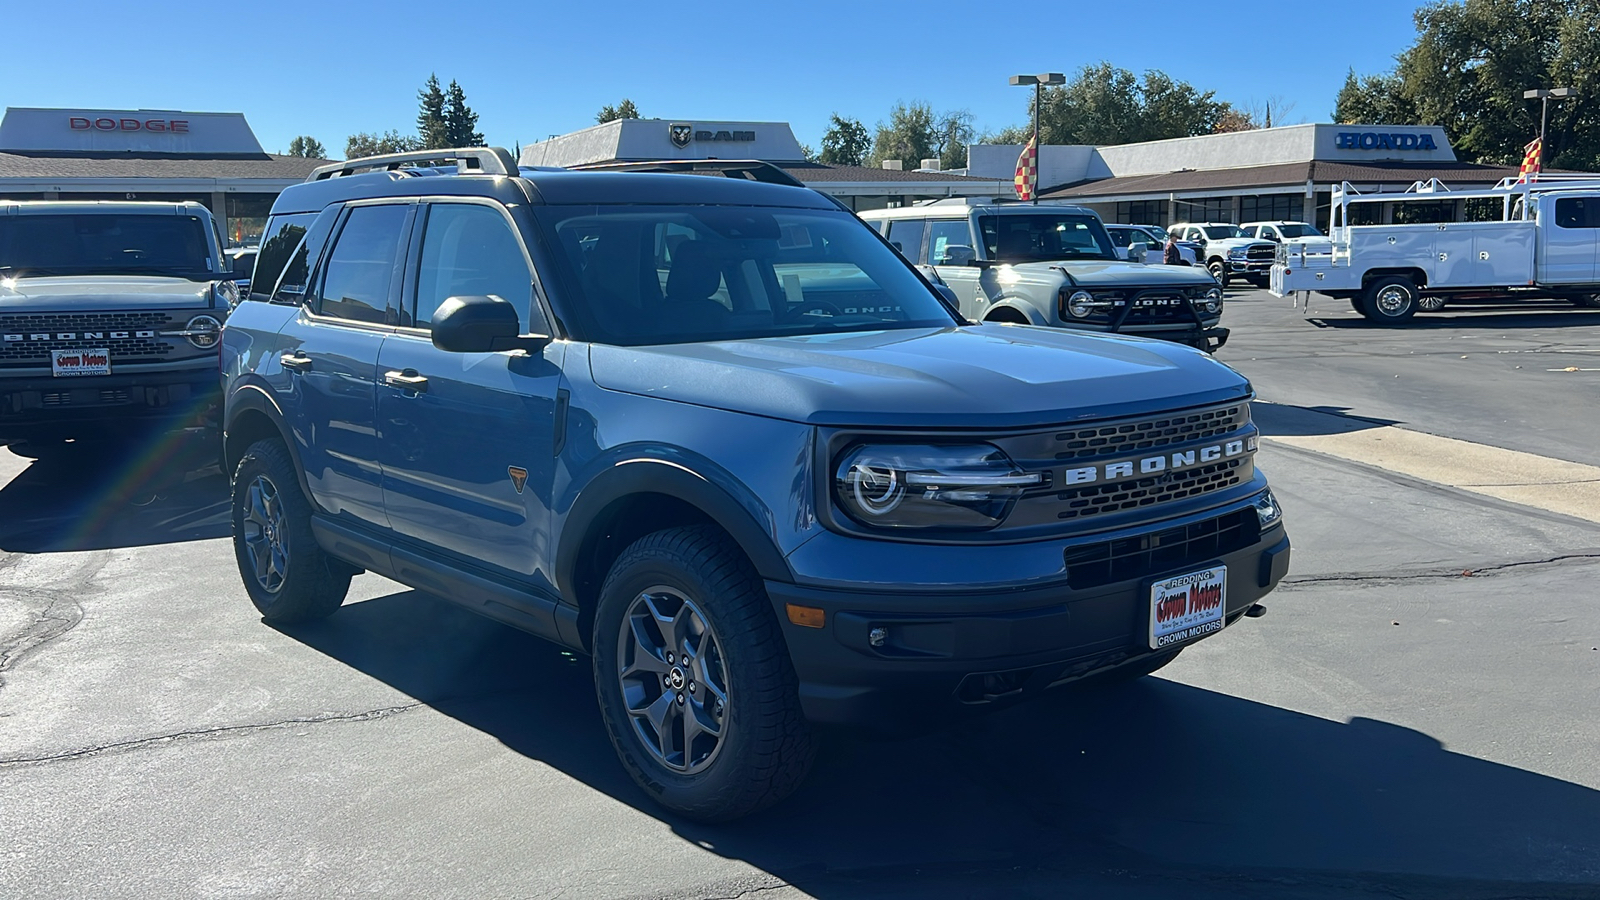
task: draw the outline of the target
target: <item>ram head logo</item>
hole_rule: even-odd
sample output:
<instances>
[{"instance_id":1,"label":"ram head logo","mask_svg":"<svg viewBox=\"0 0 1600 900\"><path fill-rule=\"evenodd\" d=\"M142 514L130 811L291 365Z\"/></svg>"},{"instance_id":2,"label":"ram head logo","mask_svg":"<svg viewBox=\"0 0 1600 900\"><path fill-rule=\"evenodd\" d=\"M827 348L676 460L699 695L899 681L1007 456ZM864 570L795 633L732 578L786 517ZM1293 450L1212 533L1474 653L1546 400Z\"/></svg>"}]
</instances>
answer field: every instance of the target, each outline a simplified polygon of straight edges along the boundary
<instances>
[{"instance_id":1,"label":"ram head logo","mask_svg":"<svg viewBox=\"0 0 1600 900\"><path fill-rule=\"evenodd\" d=\"M693 126L689 124L674 123L669 125L669 136L672 144L679 149L687 148L693 137Z\"/></svg>"}]
</instances>

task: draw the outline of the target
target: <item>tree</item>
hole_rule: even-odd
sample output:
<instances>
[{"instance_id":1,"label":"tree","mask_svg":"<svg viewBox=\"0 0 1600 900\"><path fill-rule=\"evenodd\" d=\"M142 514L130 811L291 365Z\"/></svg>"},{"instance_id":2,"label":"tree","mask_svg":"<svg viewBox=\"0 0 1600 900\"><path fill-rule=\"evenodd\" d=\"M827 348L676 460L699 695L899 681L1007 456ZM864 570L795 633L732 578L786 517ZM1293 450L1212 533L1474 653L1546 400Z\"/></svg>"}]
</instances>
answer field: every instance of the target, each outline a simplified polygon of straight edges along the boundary
<instances>
[{"instance_id":1,"label":"tree","mask_svg":"<svg viewBox=\"0 0 1600 900\"><path fill-rule=\"evenodd\" d=\"M418 138L400 134L393 129L382 134L360 133L350 135L346 142L345 159L354 159L392 153L407 152L423 149Z\"/></svg>"},{"instance_id":2,"label":"tree","mask_svg":"<svg viewBox=\"0 0 1600 900\"><path fill-rule=\"evenodd\" d=\"M463 90L456 81L452 80L446 93L446 101L443 116L448 147L476 147L484 145L484 135L475 131L479 116L466 103Z\"/></svg>"},{"instance_id":3,"label":"tree","mask_svg":"<svg viewBox=\"0 0 1600 900\"><path fill-rule=\"evenodd\" d=\"M959 110L944 113L937 118L932 135L936 154L940 159L942 169L964 168L968 161L967 145L976 139L972 114L966 110Z\"/></svg>"},{"instance_id":4,"label":"tree","mask_svg":"<svg viewBox=\"0 0 1600 900\"><path fill-rule=\"evenodd\" d=\"M905 103L901 101L892 109L887 123L881 122L877 125L870 164L877 168L885 159L900 159L905 170L912 170L921 166L921 160L935 155L935 116L929 104L922 102Z\"/></svg>"},{"instance_id":5,"label":"tree","mask_svg":"<svg viewBox=\"0 0 1600 900\"><path fill-rule=\"evenodd\" d=\"M1422 122L1443 126L1459 156L1483 162L1510 164L1521 159L1523 145L1539 134L1540 103L1523 99L1524 89L1571 85L1577 97L1550 105L1544 161L1547 167L1590 169L1600 167L1600 70L1593 62L1600 57L1600 0L1435 0L1415 12L1417 39L1397 57L1393 71L1358 79L1352 71L1340 95L1335 115L1339 121Z\"/></svg>"},{"instance_id":6,"label":"tree","mask_svg":"<svg viewBox=\"0 0 1600 900\"><path fill-rule=\"evenodd\" d=\"M801 155L803 159L809 162L818 162L818 154L814 147L805 143L800 144Z\"/></svg>"},{"instance_id":7,"label":"tree","mask_svg":"<svg viewBox=\"0 0 1600 900\"><path fill-rule=\"evenodd\" d=\"M631 99L625 98L616 106L606 105L596 114L596 122L600 124L621 119L636 119L640 118L637 107Z\"/></svg>"},{"instance_id":8,"label":"tree","mask_svg":"<svg viewBox=\"0 0 1600 900\"><path fill-rule=\"evenodd\" d=\"M326 151L324 145L308 134L294 137L289 143L287 155L306 158L326 159Z\"/></svg>"},{"instance_id":9,"label":"tree","mask_svg":"<svg viewBox=\"0 0 1600 900\"><path fill-rule=\"evenodd\" d=\"M1177 81L1159 70L1149 70L1141 77L1104 61L1081 68L1065 86L1046 88L1041 99L1040 143L1094 145L1129 143L1214 133L1231 106L1215 98L1215 91L1201 91L1187 82ZM1024 143L1031 138L1033 102L1030 94L1027 107L1029 124L1008 128L986 139L994 143Z\"/></svg>"},{"instance_id":10,"label":"tree","mask_svg":"<svg viewBox=\"0 0 1600 900\"><path fill-rule=\"evenodd\" d=\"M420 106L417 122L417 133L422 149L445 149L456 145L452 144L446 122L446 98L436 74L432 73L422 89L418 94Z\"/></svg>"},{"instance_id":11,"label":"tree","mask_svg":"<svg viewBox=\"0 0 1600 900\"><path fill-rule=\"evenodd\" d=\"M821 139L821 151L818 157L820 162L831 165L862 166L872 145L872 139L864 125L858 119L841 117L837 112L830 116L830 125Z\"/></svg>"}]
</instances>

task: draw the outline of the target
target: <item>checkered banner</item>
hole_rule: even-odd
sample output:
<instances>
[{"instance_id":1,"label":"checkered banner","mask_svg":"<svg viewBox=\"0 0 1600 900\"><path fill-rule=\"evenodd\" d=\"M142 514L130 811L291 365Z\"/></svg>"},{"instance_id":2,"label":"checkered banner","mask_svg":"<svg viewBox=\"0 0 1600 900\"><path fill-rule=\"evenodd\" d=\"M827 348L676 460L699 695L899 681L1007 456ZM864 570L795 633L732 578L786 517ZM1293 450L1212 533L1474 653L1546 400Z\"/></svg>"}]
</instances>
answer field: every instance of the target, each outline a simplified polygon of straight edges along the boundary
<instances>
[{"instance_id":1,"label":"checkered banner","mask_svg":"<svg viewBox=\"0 0 1600 900\"><path fill-rule=\"evenodd\" d=\"M1527 181L1530 175L1536 175L1542 171L1542 139L1537 138L1525 146L1525 155L1519 170L1519 181Z\"/></svg>"},{"instance_id":2,"label":"checkered banner","mask_svg":"<svg viewBox=\"0 0 1600 900\"><path fill-rule=\"evenodd\" d=\"M1020 154L1015 172L1014 185L1017 196L1022 200L1030 200L1034 198L1038 183L1037 160L1037 144L1035 135L1028 143Z\"/></svg>"}]
</instances>

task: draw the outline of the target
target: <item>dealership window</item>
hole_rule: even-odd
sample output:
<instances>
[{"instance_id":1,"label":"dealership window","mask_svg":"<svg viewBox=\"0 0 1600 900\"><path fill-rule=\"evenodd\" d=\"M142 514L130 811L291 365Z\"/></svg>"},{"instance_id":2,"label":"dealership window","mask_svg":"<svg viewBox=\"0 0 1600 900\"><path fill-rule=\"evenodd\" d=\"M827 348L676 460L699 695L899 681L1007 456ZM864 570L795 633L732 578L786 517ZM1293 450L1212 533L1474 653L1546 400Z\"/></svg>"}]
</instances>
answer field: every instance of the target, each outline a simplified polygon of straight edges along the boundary
<instances>
[{"instance_id":1,"label":"dealership window","mask_svg":"<svg viewBox=\"0 0 1600 900\"><path fill-rule=\"evenodd\" d=\"M228 193L226 199L227 234L223 236L229 247L254 246L260 244L265 223L276 195L272 194L240 193Z\"/></svg>"},{"instance_id":2,"label":"dealership window","mask_svg":"<svg viewBox=\"0 0 1600 900\"><path fill-rule=\"evenodd\" d=\"M1232 222L1233 197L1213 197L1193 200L1176 200L1179 219L1191 222Z\"/></svg>"},{"instance_id":3,"label":"dealership window","mask_svg":"<svg viewBox=\"0 0 1600 900\"><path fill-rule=\"evenodd\" d=\"M1269 194L1241 197L1241 220L1245 222L1268 221L1300 221L1303 214L1303 197L1299 194Z\"/></svg>"},{"instance_id":4,"label":"dealership window","mask_svg":"<svg viewBox=\"0 0 1600 900\"><path fill-rule=\"evenodd\" d=\"M1143 200L1141 201L1119 202L1116 207L1116 219L1118 223L1138 225L1152 225L1165 226L1167 223L1168 202L1164 200Z\"/></svg>"}]
</instances>

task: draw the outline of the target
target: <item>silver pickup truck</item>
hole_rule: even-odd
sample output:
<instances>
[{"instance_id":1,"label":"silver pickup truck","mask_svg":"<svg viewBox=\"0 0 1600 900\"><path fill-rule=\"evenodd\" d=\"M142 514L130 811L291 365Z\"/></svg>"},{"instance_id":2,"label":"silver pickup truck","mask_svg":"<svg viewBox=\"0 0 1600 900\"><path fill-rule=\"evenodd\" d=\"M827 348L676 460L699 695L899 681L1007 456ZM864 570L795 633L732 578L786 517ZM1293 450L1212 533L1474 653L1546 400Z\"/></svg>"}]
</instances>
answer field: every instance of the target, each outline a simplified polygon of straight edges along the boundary
<instances>
[{"instance_id":1,"label":"silver pickup truck","mask_svg":"<svg viewBox=\"0 0 1600 900\"><path fill-rule=\"evenodd\" d=\"M1227 341L1228 329L1220 327L1223 302L1221 287L1203 267L1148 265L1139 246L1117 249L1096 213L1071 205L986 202L980 199L954 198L895 209L868 211L859 215L931 280L951 291L962 315L973 321L1035 325L1167 339L1211 352Z\"/></svg>"}]
</instances>

